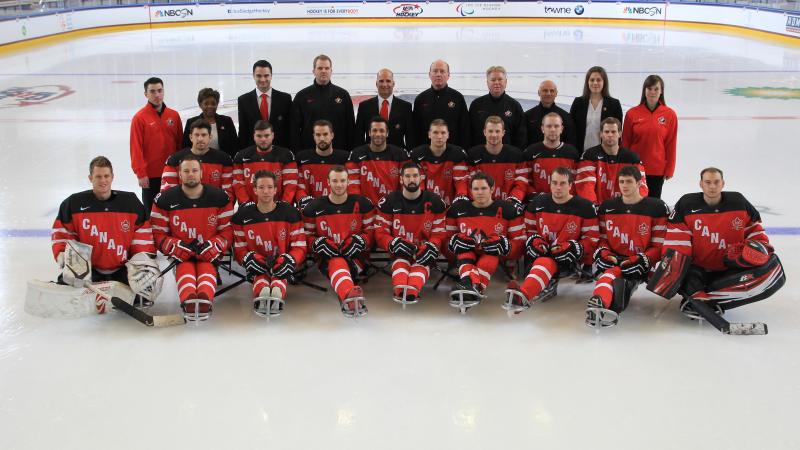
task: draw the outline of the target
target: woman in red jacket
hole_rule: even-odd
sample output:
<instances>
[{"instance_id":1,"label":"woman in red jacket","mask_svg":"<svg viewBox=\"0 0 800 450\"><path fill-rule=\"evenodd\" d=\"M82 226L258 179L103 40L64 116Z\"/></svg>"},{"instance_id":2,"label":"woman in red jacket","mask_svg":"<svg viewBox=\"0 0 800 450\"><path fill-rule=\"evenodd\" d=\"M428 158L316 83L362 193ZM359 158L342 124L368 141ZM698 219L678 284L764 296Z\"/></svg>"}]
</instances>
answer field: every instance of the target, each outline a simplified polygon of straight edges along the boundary
<instances>
[{"instance_id":1,"label":"woman in red jacket","mask_svg":"<svg viewBox=\"0 0 800 450\"><path fill-rule=\"evenodd\" d=\"M622 138L622 146L631 149L639 155L644 166L649 190L649 196L660 198L664 180L669 180L673 176L676 162L676 144L678 123L676 113L671 108L667 107L664 98L664 83L661 77L657 75L648 75L643 84L640 105L628 110L625 116Z\"/></svg>"}]
</instances>

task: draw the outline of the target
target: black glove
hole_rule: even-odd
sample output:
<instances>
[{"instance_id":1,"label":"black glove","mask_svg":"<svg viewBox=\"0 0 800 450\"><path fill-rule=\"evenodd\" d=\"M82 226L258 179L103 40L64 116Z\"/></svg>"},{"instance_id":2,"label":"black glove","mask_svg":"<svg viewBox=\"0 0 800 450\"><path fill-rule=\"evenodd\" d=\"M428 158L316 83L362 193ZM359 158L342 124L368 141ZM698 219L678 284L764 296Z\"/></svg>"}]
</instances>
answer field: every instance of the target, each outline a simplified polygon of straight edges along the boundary
<instances>
[{"instance_id":1,"label":"black glove","mask_svg":"<svg viewBox=\"0 0 800 450\"><path fill-rule=\"evenodd\" d=\"M261 275L267 273L268 269L264 256L259 254L254 251L249 251L244 257L242 263L243 266L249 274L257 275Z\"/></svg>"},{"instance_id":2,"label":"black glove","mask_svg":"<svg viewBox=\"0 0 800 450\"><path fill-rule=\"evenodd\" d=\"M438 248L434 244L430 242L425 242L420 248L416 258L416 263L423 266L428 265L435 262L438 258L440 253Z\"/></svg>"},{"instance_id":3,"label":"black glove","mask_svg":"<svg viewBox=\"0 0 800 450\"><path fill-rule=\"evenodd\" d=\"M453 254L457 254L472 251L476 248L476 243L473 238L461 233L452 235L448 243L448 248Z\"/></svg>"},{"instance_id":4,"label":"black glove","mask_svg":"<svg viewBox=\"0 0 800 450\"><path fill-rule=\"evenodd\" d=\"M571 265L577 263L583 255L583 247L578 241L570 240L566 243L557 245L555 249L551 249L553 258L559 263Z\"/></svg>"},{"instance_id":5,"label":"black glove","mask_svg":"<svg viewBox=\"0 0 800 450\"><path fill-rule=\"evenodd\" d=\"M323 236L320 236L313 241L312 247L312 251L316 254L320 256L329 258L339 256L339 253L334 244L330 239Z\"/></svg>"},{"instance_id":6,"label":"black glove","mask_svg":"<svg viewBox=\"0 0 800 450\"><path fill-rule=\"evenodd\" d=\"M518 215L522 214L525 208L524 204L521 201L514 197L508 197L508 200L515 209Z\"/></svg>"},{"instance_id":7,"label":"black glove","mask_svg":"<svg viewBox=\"0 0 800 450\"><path fill-rule=\"evenodd\" d=\"M549 254L549 248L547 243L541 235L535 234L528 237L526 241L526 254L532 258L535 259Z\"/></svg>"},{"instance_id":8,"label":"black glove","mask_svg":"<svg viewBox=\"0 0 800 450\"><path fill-rule=\"evenodd\" d=\"M469 201L469 197L465 195L460 195L458 196L457 196L453 199L452 204L454 204L459 201Z\"/></svg>"},{"instance_id":9,"label":"black glove","mask_svg":"<svg viewBox=\"0 0 800 450\"><path fill-rule=\"evenodd\" d=\"M408 259L412 259L417 252L417 246L410 242L404 239L399 237L395 237L390 241L389 245L389 249L390 253L396 257L404 258Z\"/></svg>"},{"instance_id":10,"label":"black glove","mask_svg":"<svg viewBox=\"0 0 800 450\"><path fill-rule=\"evenodd\" d=\"M285 253L278 256L272 270L272 275L279 278L286 278L294 274L296 269L296 261L289 253Z\"/></svg>"},{"instance_id":11,"label":"black glove","mask_svg":"<svg viewBox=\"0 0 800 450\"><path fill-rule=\"evenodd\" d=\"M340 253L345 257L351 259L356 257L364 251L366 247L366 241L362 236L358 234L354 234L343 241L340 247Z\"/></svg>"},{"instance_id":12,"label":"black glove","mask_svg":"<svg viewBox=\"0 0 800 450\"><path fill-rule=\"evenodd\" d=\"M313 197L309 196L304 196L306 197L303 197L297 201L297 207L300 211L304 210L307 205L313 200Z\"/></svg>"},{"instance_id":13,"label":"black glove","mask_svg":"<svg viewBox=\"0 0 800 450\"><path fill-rule=\"evenodd\" d=\"M622 275L630 277L643 277L649 272L650 264L648 257L643 253L638 253L629 257L620 264Z\"/></svg>"},{"instance_id":14,"label":"black glove","mask_svg":"<svg viewBox=\"0 0 800 450\"><path fill-rule=\"evenodd\" d=\"M616 266L619 260L617 256L606 247L600 247L593 253L593 258L599 271L604 271Z\"/></svg>"},{"instance_id":15,"label":"black glove","mask_svg":"<svg viewBox=\"0 0 800 450\"><path fill-rule=\"evenodd\" d=\"M495 256L506 256L510 251L510 243L506 236L496 236L483 241L481 244L483 251L487 254Z\"/></svg>"}]
</instances>

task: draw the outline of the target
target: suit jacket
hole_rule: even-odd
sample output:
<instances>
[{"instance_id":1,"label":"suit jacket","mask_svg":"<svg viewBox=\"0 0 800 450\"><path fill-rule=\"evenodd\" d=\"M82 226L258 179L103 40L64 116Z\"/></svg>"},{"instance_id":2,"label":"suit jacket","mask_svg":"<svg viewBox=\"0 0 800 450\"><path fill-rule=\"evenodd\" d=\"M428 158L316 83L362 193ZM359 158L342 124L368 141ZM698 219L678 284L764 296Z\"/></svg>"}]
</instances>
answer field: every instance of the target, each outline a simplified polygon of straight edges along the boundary
<instances>
[{"instance_id":1,"label":"suit jacket","mask_svg":"<svg viewBox=\"0 0 800 450\"><path fill-rule=\"evenodd\" d=\"M589 101L581 96L574 99L570 109L570 114L575 125L576 133L576 147L582 154L585 149L583 148L586 131L586 117L589 106ZM601 113L601 121L609 117L615 117L622 122L623 118L622 109L619 100L612 97L604 97Z\"/></svg>"},{"instance_id":2,"label":"suit jacket","mask_svg":"<svg viewBox=\"0 0 800 450\"><path fill-rule=\"evenodd\" d=\"M218 135L219 149L233 158L233 157L239 149L239 144L234 123L231 117L219 114L215 114ZM189 138L189 132L191 124L198 119L202 118L202 114L188 119L183 134L182 148L193 147Z\"/></svg>"},{"instance_id":3,"label":"suit jacket","mask_svg":"<svg viewBox=\"0 0 800 450\"><path fill-rule=\"evenodd\" d=\"M272 102L269 121L273 126L275 137L273 144L281 147L290 148L291 141L290 128L291 109L292 99L290 94L276 90L272 88ZM239 141L239 148L243 149L255 144L253 137L255 123L261 119L259 104L260 99L256 95L254 89L238 97Z\"/></svg>"},{"instance_id":4,"label":"suit jacket","mask_svg":"<svg viewBox=\"0 0 800 450\"><path fill-rule=\"evenodd\" d=\"M391 105L389 116L389 129L387 142L392 145L407 149L410 139L409 137L413 135L412 107L411 103L394 96ZM359 104L355 126L355 147L368 143L369 122L375 116L379 115L379 107L378 96L377 96L364 101Z\"/></svg>"}]
</instances>

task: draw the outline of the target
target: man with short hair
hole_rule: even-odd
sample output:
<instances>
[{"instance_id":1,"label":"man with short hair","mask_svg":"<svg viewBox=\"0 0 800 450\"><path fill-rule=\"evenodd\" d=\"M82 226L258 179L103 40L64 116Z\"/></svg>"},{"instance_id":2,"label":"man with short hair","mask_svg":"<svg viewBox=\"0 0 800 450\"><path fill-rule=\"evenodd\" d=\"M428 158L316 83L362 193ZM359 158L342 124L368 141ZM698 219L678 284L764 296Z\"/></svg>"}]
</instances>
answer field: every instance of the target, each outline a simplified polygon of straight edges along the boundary
<instances>
[{"instance_id":1,"label":"man with short hair","mask_svg":"<svg viewBox=\"0 0 800 450\"><path fill-rule=\"evenodd\" d=\"M450 68L448 63L442 60L435 60L429 68L429 77L431 81L431 87L418 95L414 100L413 115L413 126L416 134L413 141L409 147L413 148L423 144L427 141L427 133L430 123L436 119L444 119L449 126L450 142L463 148L469 148L470 134L469 115L464 96L459 92L447 85L450 77Z\"/></svg>"},{"instance_id":2,"label":"man with short hair","mask_svg":"<svg viewBox=\"0 0 800 450\"><path fill-rule=\"evenodd\" d=\"M298 92L293 100L291 124L292 130L292 149L306 149L314 147L313 132L313 124L318 120L322 119L330 121L333 125L334 139L334 148L340 148L348 151L352 149L354 138L353 133L355 122L353 104L349 93L344 89L331 83L331 77L333 72L331 58L326 55L322 54L315 57L313 63L314 80L312 84Z\"/></svg>"},{"instance_id":3,"label":"man with short hair","mask_svg":"<svg viewBox=\"0 0 800 450\"><path fill-rule=\"evenodd\" d=\"M377 72L376 84L378 96L359 102L355 125L354 148L368 143L370 122L373 117L379 116L387 120L389 128L387 143L405 149L410 149L410 141L413 134L412 104L398 97L393 94L395 83L392 70L384 68Z\"/></svg>"},{"instance_id":4,"label":"man with short hair","mask_svg":"<svg viewBox=\"0 0 800 450\"><path fill-rule=\"evenodd\" d=\"M72 240L92 246L91 259L91 281L104 281L111 280L130 285L126 262L133 261L154 268L153 277L159 274L158 266L154 261L156 249L153 244L152 231L143 206L134 193L112 190L114 175L111 162L105 156L98 156L90 161L88 178L93 189L73 194L62 202L52 228L52 250L54 258L62 269L65 263L64 254L68 241ZM152 305L152 301L145 301L143 306ZM142 297L136 298L141 303Z\"/></svg>"},{"instance_id":5,"label":"man with short hair","mask_svg":"<svg viewBox=\"0 0 800 450\"><path fill-rule=\"evenodd\" d=\"M402 165L400 175L402 188L383 197L378 204L375 235L376 245L390 254L392 258L392 280L394 300L404 304L417 302L421 291L430 274L430 266L435 265L445 236L445 204L437 194L422 189L422 180L420 168L414 162L407 162Z\"/></svg>"},{"instance_id":6,"label":"man with short hair","mask_svg":"<svg viewBox=\"0 0 800 450\"><path fill-rule=\"evenodd\" d=\"M230 247L233 233L229 223L233 214L232 203L224 190L202 183L203 175L200 157L189 153L183 158L178 167L181 184L167 189L156 197L151 215L154 243L162 253L179 261L175 272L179 300L186 319L190 321L204 321L210 317L217 284L217 273L214 263Z\"/></svg>"},{"instance_id":7,"label":"man with short hair","mask_svg":"<svg viewBox=\"0 0 800 450\"><path fill-rule=\"evenodd\" d=\"M448 143L449 135L447 123L441 119L436 119L431 122L428 133L430 143L418 146L411 152L410 159L421 168L423 188L440 196L446 205L450 205L458 199L468 199L468 169L465 151L458 146Z\"/></svg>"},{"instance_id":8,"label":"man with short hair","mask_svg":"<svg viewBox=\"0 0 800 450\"><path fill-rule=\"evenodd\" d=\"M243 149L254 145L254 136L255 124L261 120L266 121L273 125L275 137L274 141L277 146L289 148L291 144L291 131L290 124L292 99L290 94L276 90L272 86L272 64L265 60L258 60L253 64L252 75L256 85L255 89L239 96L237 100L239 127L239 148Z\"/></svg>"},{"instance_id":9,"label":"man with short hair","mask_svg":"<svg viewBox=\"0 0 800 450\"><path fill-rule=\"evenodd\" d=\"M319 120L314 123L314 134L315 148L301 151L297 153L298 175L298 183L295 198L297 206L300 211L315 198L326 196L330 193L327 180L329 171L334 165L345 165L349 156L348 152L333 148L332 142L334 137L332 125L329 121Z\"/></svg>"},{"instance_id":10,"label":"man with short hair","mask_svg":"<svg viewBox=\"0 0 800 450\"><path fill-rule=\"evenodd\" d=\"M253 176L253 184L258 203L239 208L231 220L234 237L234 257L245 268L253 286L252 292L254 312L261 316L279 315L283 308L287 285L287 281L305 261L307 245L300 213L291 204L276 201L277 187L277 176L269 170L258 170Z\"/></svg>"},{"instance_id":11,"label":"man with short hair","mask_svg":"<svg viewBox=\"0 0 800 450\"><path fill-rule=\"evenodd\" d=\"M387 143L388 124L386 120L379 116L374 116L370 122L370 143L353 149L346 164L349 176L349 183L348 192L352 194L361 194L375 204L385 195L399 188L400 184L400 168L404 163L409 161L408 153L403 149Z\"/></svg>"},{"instance_id":12,"label":"man with short hair","mask_svg":"<svg viewBox=\"0 0 800 450\"><path fill-rule=\"evenodd\" d=\"M135 114L131 122L130 137L130 149L131 165L142 191L142 201L147 214L149 214L153 199L160 190L161 178L164 162L168 157L181 148L183 126L178 112L166 106L163 101L164 95L163 81L156 77L151 77L144 82L144 94L147 99L148 103Z\"/></svg>"},{"instance_id":13,"label":"man with short hair","mask_svg":"<svg viewBox=\"0 0 800 450\"><path fill-rule=\"evenodd\" d=\"M467 153L467 161L473 174L479 171L489 175L495 180L491 198L507 200L513 204L521 214L523 208L522 203L525 198L528 188L528 168L519 149L511 145L503 144L503 137L505 133L504 124L501 118L496 116L490 116L486 121L484 128L485 144L472 147Z\"/></svg>"},{"instance_id":14,"label":"man with short hair","mask_svg":"<svg viewBox=\"0 0 800 450\"><path fill-rule=\"evenodd\" d=\"M604 201L598 209L600 239L593 256L599 275L592 295L588 302L586 312L586 324L597 328L617 325L620 313L627 307L633 292L641 282L645 281L651 269L661 257L661 250L666 232L666 223L669 209L663 201L650 197L642 197L639 189L642 179L640 171L635 166L626 166L621 168L617 175L617 180L622 196Z\"/></svg>"},{"instance_id":15,"label":"man with short hair","mask_svg":"<svg viewBox=\"0 0 800 450\"><path fill-rule=\"evenodd\" d=\"M356 317L365 315L367 311L362 287L356 285L354 280L364 269L363 255L372 245L374 233L374 206L366 197L356 194L348 194L348 170L342 166L335 166L330 169L328 177L330 192L327 196L316 198L303 209L304 228L307 236L308 248L315 254L320 271L329 278L340 303L342 313L347 317Z\"/></svg>"},{"instance_id":16,"label":"man with short hair","mask_svg":"<svg viewBox=\"0 0 800 450\"><path fill-rule=\"evenodd\" d=\"M253 174L260 170L269 170L277 177L276 194L276 199L289 203L293 203L298 181L297 166L293 152L286 148L274 144L274 130L272 124L266 121L257 121L254 130L254 140L255 144L238 152L235 156L233 162L234 188L236 200L241 204L257 201L252 179Z\"/></svg>"},{"instance_id":17,"label":"man with short hair","mask_svg":"<svg viewBox=\"0 0 800 450\"><path fill-rule=\"evenodd\" d=\"M576 138L574 121L567 111L557 105L555 101L558 93L556 84L550 80L545 80L539 84L538 93L540 99L540 103L524 113L525 119L527 126L527 138L528 144L534 144L543 141L543 134L541 126L543 117L550 112L554 112L561 116L563 123L563 129L561 140L571 145L576 146Z\"/></svg>"},{"instance_id":18,"label":"man with short hair","mask_svg":"<svg viewBox=\"0 0 800 450\"><path fill-rule=\"evenodd\" d=\"M575 172L580 158L580 152L573 146L560 140L563 129L563 120L557 113L551 112L544 116L541 127L545 140L530 145L523 153L523 157L529 170L529 194L550 192L550 174L558 167L568 167Z\"/></svg>"},{"instance_id":19,"label":"man with short hair","mask_svg":"<svg viewBox=\"0 0 800 450\"><path fill-rule=\"evenodd\" d=\"M645 170L637 154L626 148L621 147L619 141L621 122L612 116L603 120L601 124L601 144L585 150L578 164L575 185L575 192L579 195L597 205L608 199L620 196L619 187L616 181L618 172L622 167L630 165L637 167L640 171L643 178L640 188L641 196L647 196L648 192L645 175Z\"/></svg>"},{"instance_id":20,"label":"man with short hair","mask_svg":"<svg viewBox=\"0 0 800 450\"><path fill-rule=\"evenodd\" d=\"M233 200L233 177L234 167L230 156L226 153L210 147L211 125L203 119L199 119L190 124L189 135L192 146L182 150L170 156L166 161L161 178L161 192L179 184L178 167L183 158L190 154L196 155L204 166L202 183L222 189Z\"/></svg>"},{"instance_id":21,"label":"man with short hair","mask_svg":"<svg viewBox=\"0 0 800 450\"><path fill-rule=\"evenodd\" d=\"M508 297L503 309L516 313L529 309L533 302L546 300L557 294L558 277L574 272L581 263L591 264L591 256L598 242L598 224L594 207L588 200L571 194L573 175L569 168L559 167L550 174L550 193L540 193L528 205L524 214L527 239L525 245L527 276L520 285L515 279L510 282L506 291Z\"/></svg>"},{"instance_id":22,"label":"man with short hair","mask_svg":"<svg viewBox=\"0 0 800 450\"><path fill-rule=\"evenodd\" d=\"M524 119L524 113L520 103L506 93L507 81L507 74L505 68L501 66L490 66L486 72L486 80L489 93L474 100L469 107L469 112L472 133L471 140L471 146L481 145L486 142L482 132L486 119L490 116L497 116L502 118L506 132L503 138L503 143L512 145L520 149L527 147L526 126Z\"/></svg>"}]
</instances>

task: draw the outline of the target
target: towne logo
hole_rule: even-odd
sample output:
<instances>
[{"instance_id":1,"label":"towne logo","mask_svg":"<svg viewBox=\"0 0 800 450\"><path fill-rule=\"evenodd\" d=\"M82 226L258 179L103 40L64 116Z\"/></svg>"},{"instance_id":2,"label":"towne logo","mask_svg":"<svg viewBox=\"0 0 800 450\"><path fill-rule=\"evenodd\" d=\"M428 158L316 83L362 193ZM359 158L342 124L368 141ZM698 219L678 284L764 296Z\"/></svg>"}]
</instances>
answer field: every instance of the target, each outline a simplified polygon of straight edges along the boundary
<instances>
[{"instance_id":1,"label":"towne logo","mask_svg":"<svg viewBox=\"0 0 800 450\"><path fill-rule=\"evenodd\" d=\"M653 6L649 7L643 7L625 6L623 10L623 14L645 15L649 16L662 15L662 8Z\"/></svg>"},{"instance_id":2,"label":"towne logo","mask_svg":"<svg viewBox=\"0 0 800 450\"><path fill-rule=\"evenodd\" d=\"M179 9L159 9L154 11L153 14L154 17L175 17L183 19L189 16L193 16L194 10L187 8L181 8Z\"/></svg>"},{"instance_id":3,"label":"towne logo","mask_svg":"<svg viewBox=\"0 0 800 450\"><path fill-rule=\"evenodd\" d=\"M788 17L787 15L786 30L787 32L800 33L800 16L795 16L789 15Z\"/></svg>"},{"instance_id":4,"label":"towne logo","mask_svg":"<svg viewBox=\"0 0 800 450\"><path fill-rule=\"evenodd\" d=\"M403 3L392 9L396 17L416 17L422 14L423 8L419 4L407 3Z\"/></svg>"},{"instance_id":5,"label":"towne logo","mask_svg":"<svg viewBox=\"0 0 800 450\"><path fill-rule=\"evenodd\" d=\"M545 6L544 9L545 14L566 15L570 15L574 13L576 15L582 15L585 11L583 5L577 5L573 8L569 7L559 7Z\"/></svg>"}]
</instances>

